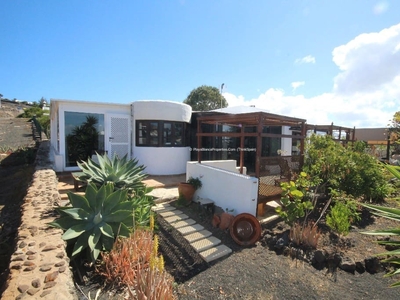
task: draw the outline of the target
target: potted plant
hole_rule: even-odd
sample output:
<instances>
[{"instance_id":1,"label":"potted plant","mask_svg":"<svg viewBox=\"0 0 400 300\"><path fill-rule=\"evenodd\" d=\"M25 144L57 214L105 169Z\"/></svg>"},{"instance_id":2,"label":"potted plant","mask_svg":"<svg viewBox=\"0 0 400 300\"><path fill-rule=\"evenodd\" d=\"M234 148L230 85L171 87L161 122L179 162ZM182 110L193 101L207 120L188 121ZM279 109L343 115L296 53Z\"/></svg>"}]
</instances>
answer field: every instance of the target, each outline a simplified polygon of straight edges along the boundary
<instances>
[{"instance_id":1,"label":"potted plant","mask_svg":"<svg viewBox=\"0 0 400 300\"><path fill-rule=\"evenodd\" d=\"M179 196L184 198L187 202L191 202L194 194L196 190L201 188L202 187L202 183L200 179L197 177L195 178L190 176L187 182L183 182L179 183L178 188Z\"/></svg>"}]
</instances>

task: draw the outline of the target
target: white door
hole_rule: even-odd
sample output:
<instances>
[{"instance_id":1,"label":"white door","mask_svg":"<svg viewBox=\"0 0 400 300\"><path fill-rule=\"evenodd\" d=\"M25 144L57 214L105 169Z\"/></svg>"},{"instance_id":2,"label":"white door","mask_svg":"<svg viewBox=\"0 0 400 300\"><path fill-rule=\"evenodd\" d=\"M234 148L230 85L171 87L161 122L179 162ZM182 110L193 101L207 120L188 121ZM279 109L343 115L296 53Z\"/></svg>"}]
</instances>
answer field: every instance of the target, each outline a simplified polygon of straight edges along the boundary
<instances>
[{"instance_id":1,"label":"white door","mask_svg":"<svg viewBox=\"0 0 400 300\"><path fill-rule=\"evenodd\" d=\"M131 143L130 141L131 137L130 132L130 116L122 115L114 115L106 114L106 149L110 158L117 154L121 159L124 155L128 154L128 158L130 158L130 147Z\"/></svg>"}]
</instances>

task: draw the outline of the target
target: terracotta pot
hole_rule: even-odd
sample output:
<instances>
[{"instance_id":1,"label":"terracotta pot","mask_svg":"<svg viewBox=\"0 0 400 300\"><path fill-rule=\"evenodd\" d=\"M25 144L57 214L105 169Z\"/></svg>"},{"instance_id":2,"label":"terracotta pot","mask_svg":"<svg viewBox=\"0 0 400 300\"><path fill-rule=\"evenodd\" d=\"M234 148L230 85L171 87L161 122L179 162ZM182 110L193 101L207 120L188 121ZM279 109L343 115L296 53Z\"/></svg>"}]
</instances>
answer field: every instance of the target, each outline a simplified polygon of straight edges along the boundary
<instances>
[{"instance_id":1,"label":"terracotta pot","mask_svg":"<svg viewBox=\"0 0 400 300\"><path fill-rule=\"evenodd\" d=\"M240 245L244 246L248 246L252 245L260 239L261 235L261 226L257 218L250 214L246 213L238 214L234 219L230 228L230 234L234 241Z\"/></svg>"},{"instance_id":2,"label":"terracotta pot","mask_svg":"<svg viewBox=\"0 0 400 300\"><path fill-rule=\"evenodd\" d=\"M219 228L223 230L228 229L231 225L232 222L234 218L234 216L228 213L225 212L221 214L220 219L221 221L219 225Z\"/></svg>"},{"instance_id":3,"label":"terracotta pot","mask_svg":"<svg viewBox=\"0 0 400 300\"><path fill-rule=\"evenodd\" d=\"M180 182L178 186L178 192L180 196L184 196L183 197L186 201L191 202L194 194L195 192L195 188L191 184L183 182Z\"/></svg>"}]
</instances>

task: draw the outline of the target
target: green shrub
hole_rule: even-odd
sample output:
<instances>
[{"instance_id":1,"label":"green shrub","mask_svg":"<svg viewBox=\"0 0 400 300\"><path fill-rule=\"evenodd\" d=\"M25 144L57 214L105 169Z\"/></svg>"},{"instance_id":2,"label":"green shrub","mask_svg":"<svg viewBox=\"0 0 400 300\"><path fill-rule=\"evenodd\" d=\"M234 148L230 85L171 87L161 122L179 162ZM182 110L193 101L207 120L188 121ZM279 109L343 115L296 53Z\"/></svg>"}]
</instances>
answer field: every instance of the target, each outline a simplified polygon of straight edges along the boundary
<instances>
[{"instance_id":1,"label":"green shrub","mask_svg":"<svg viewBox=\"0 0 400 300\"><path fill-rule=\"evenodd\" d=\"M340 199L336 199L335 205L331 209L326 218L326 223L331 229L339 234L339 235L346 236L349 232L351 224L360 219L359 213L357 211L357 206L355 202L347 200Z\"/></svg>"},{"instance_id":2,"label":"green shrub","mask_svg":"<svg viewBox=\"0 0 400 300\"><path fill-rule=\"evenodd\" d=\"M307 173L301 172L298 178L295 182L291 181L288 183L285 182L281 184L282 190L283 190L281 199L282 207L277 207L276 211L280 217L284 220L285 223L292 225L294 221L306 216L306 212L312 210L314 206L309 197L308 193L311 184L307 177Z\"/></svg>"},{"instance_id":3,"label":"green shrub","mask_svg":"<svg viewBox=\"0 0 400 300\"><path fill-rule=\"evenodd\" d=\"M312 135L308 140L303 171L313 178L323 187L341 191L356 198L362 197L366 200L375 202L383 200L390 193L390 187L386 179L380 162L374 157L364 152L365 146L363 143L357 142L346 147L332 140L331 136L326 136Z\"/></svg>"}]
</instances>

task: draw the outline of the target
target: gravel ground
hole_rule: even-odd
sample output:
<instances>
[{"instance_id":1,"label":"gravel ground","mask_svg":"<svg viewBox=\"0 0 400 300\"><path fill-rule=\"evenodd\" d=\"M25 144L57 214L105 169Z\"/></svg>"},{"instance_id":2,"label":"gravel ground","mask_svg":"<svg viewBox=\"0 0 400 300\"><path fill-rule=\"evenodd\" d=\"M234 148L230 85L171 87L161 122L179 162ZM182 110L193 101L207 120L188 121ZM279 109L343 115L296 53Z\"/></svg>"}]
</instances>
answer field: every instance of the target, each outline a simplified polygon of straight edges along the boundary
<instances>
[{"instance_id":1,"label":"gravel ground","mask_svg":"<svg viewBox=\"0 0 400 300\"><path fill-rule=\"evenodd\" d=\"M280 254L269 247L265 236L285 231L285 225L278 223L271 227L264 226L262 239L253 247L245 248L237 245L227 232L211 226L211 214L206 211L198 210L197 206L193 204L187 207L178 208L209 230L226 245L232 248L233 253L227 257L208 264L202 261L198 254L192 251L190 245L177 232L173 230L161 219L159 223L160 249L166 260L166 268L178 284L176 291L178 299L299 299L400 299L400 289L387 287L394 282L394 278L383 278L384 273L371 274L366 272L352 274L339 269L331 270L324 269L318 270L306 262ZM356 232L349 237L360 247L369 249L361 249L353 248L353 253L361 252L368 256L376 253L367 237Z\"/></svg>"}]
</instances>

